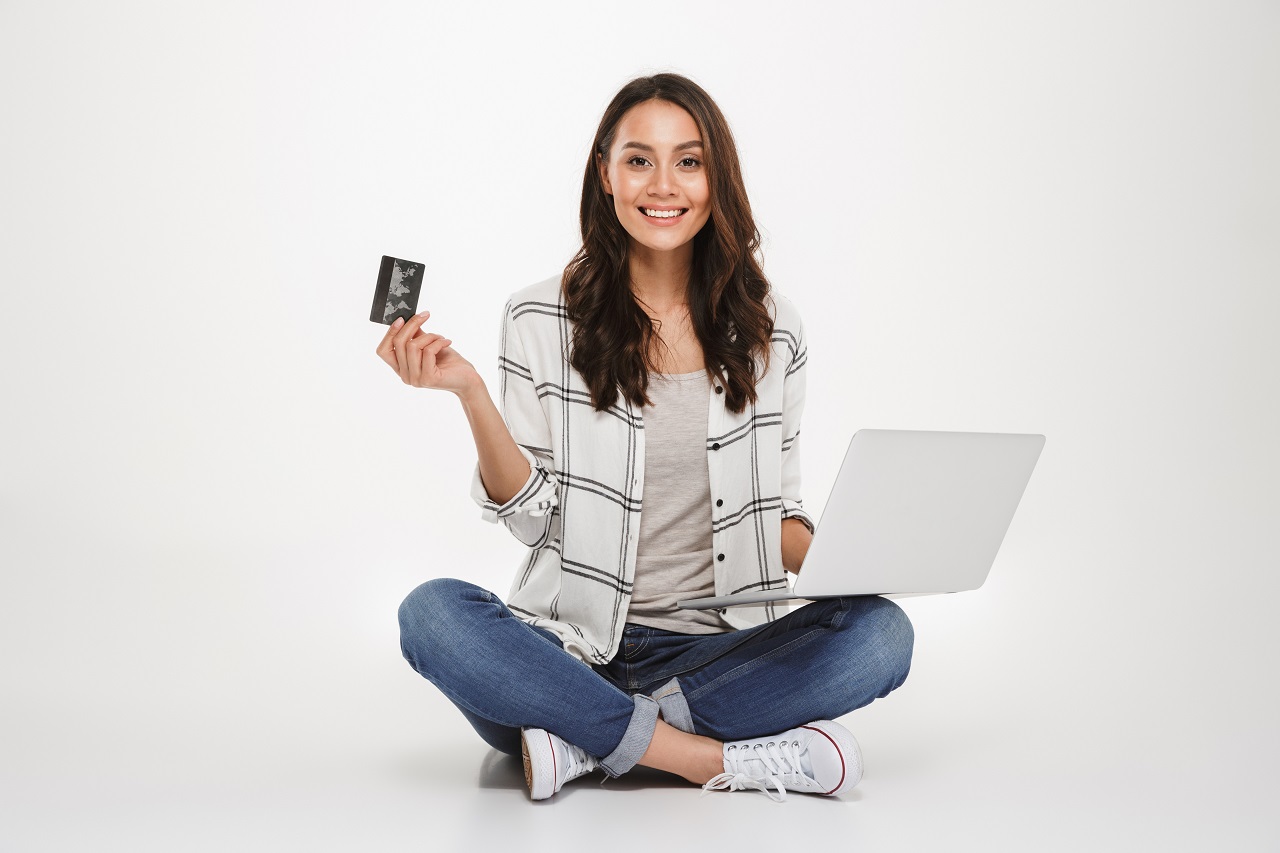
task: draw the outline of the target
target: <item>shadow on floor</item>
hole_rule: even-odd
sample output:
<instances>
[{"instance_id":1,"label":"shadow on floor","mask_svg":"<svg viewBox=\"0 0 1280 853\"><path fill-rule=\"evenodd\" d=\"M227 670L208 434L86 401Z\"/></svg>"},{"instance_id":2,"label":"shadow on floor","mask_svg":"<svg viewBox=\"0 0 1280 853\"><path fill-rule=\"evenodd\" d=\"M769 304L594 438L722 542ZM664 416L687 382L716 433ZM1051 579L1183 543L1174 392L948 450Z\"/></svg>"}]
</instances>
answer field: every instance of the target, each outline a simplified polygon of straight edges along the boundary
<instances>
[{"instance_id":1,"label":"shadow on floor","mask_svg":"<svg viewBox=\"0 0 1280 853\"><path fill-rule=\"evenodd\" d=\"M686 781L674 775L649 768L637 766L621 777L610 779L602 772L598 770L567 783L557 797L561 799L575 788L603 785L606 789L621 790L697 788ZM521 758L509 755L490 749L481 762L478 784L481 789L501 789L522 790L526 789Z\"/></svg>"}]
</instances>

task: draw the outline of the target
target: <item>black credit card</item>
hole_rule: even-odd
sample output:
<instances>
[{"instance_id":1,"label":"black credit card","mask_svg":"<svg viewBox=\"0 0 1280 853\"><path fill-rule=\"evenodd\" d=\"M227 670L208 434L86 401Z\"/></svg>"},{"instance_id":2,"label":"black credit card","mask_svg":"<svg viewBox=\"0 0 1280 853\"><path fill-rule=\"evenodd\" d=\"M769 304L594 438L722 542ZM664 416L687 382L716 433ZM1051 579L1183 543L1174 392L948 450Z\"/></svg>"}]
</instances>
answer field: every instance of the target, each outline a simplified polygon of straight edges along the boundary
<instances>
[{"instance_id":1,"label":"black credit card","mask_svg":"<svg viewBox=\"0 0 1280 853\"><path fill-rule=\"evenodd\" d=\"M400 316L407 320L416 313L423 277L423 264L383 255L370 316L370 321L390 325Z\"/></svg>"}]
</instances>

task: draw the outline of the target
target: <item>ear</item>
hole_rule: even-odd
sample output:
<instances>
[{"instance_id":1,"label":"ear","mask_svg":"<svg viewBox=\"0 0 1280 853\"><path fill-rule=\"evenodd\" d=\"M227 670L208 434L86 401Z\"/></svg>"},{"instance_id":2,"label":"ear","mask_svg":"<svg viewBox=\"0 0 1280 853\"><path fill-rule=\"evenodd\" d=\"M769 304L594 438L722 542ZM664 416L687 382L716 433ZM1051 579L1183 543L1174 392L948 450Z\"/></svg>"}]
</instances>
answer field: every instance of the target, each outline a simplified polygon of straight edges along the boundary
<instances>
[{"instance_id":1,"label":"ear","mask_svg":"<svg viewBox=\"0 0 1280 853\"><path fill-rule=\"evenodd\" d=\"M604 191L606 195L612 196L612 189L608 174L608 170L602 156L597 153L596 157L596 161Z\"/></svg>"}]
</instances>

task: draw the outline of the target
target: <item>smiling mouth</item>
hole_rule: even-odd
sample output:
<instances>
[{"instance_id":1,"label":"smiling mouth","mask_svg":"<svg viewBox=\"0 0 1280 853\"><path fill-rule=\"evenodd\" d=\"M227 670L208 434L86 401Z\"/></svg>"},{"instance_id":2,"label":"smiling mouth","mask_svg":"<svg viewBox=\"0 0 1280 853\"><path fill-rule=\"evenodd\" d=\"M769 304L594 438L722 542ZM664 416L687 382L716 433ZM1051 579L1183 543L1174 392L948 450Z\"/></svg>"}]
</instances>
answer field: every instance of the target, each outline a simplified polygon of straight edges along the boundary
<instances>
[{"instance_id":1,"label":"smiling mouth","mask_svg":"<svg viewBox=\"0 0 1280 853\"><path fill-rule=\"evenodd\" d=\"M665 210L660 210L645 208L640 208L644 215L652 218L665 219L673 218L682 215L688 211L688 209Z\"/></svg>"}]
</instances>

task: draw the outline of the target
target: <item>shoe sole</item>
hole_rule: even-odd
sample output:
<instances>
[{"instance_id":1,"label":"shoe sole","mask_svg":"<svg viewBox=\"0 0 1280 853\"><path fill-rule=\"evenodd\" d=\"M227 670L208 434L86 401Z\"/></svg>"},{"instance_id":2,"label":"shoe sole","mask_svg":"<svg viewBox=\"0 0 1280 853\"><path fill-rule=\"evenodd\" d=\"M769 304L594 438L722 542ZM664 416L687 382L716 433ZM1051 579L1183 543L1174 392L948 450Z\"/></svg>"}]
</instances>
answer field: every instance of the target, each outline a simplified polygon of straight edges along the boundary
<instances>
[{"instance_id":1,"label":"shoe sole","mask_svg":"<svg viewBox=\"0 0 1280 853\"><path fill-rule=\"evenodd\" d=\"M527 743L525 740L522 732L521 742L522 748L522 756L525 782L531 793L533 787L531 762Z\"/></svg>"},{"instance_id":2,"label":"shoe sole","mask_svg":"<svg viewBox=\"0 0 1280 853\"><path fill-rule=\"evenodd\" d=\"M555 780L556 776L555 757L549 734L544 729L523 729L521 735L523 764L526 784L533 800L545 799L556 793Z\"/></svg>"}]
</instances>

